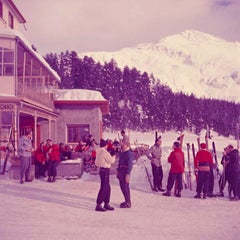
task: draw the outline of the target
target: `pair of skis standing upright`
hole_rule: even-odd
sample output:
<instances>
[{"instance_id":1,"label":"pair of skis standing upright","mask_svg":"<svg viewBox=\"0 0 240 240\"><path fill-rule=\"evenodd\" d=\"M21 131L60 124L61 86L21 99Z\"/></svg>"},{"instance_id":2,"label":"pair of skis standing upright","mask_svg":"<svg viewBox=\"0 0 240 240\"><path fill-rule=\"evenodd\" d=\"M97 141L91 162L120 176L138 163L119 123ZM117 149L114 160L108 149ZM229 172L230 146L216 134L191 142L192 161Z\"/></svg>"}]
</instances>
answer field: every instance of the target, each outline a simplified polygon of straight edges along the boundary
<instances>
[{"instance_id":1,"label":"pair of skis standing upright","mask_svg":"<svg viewBox=\"0 0 240 240\"><path fill-rule=\"evenodd\" d=\"M195 146L193 142L190 147L190 143L187 143L187 159L188 165L187 182L187 189L188 187L191 191L192 189L192 183L191 181L192 177L190 153L190 149L192 150L193 162L196 156ZM220 176L220 172L218 167L218 163L217 154L215 143L216 142L212 141L212 153L214 160L215 166L214 168L216 171L218 179ZM212 139L208 125L207 125L205 138L205 142L207 146L207 150L209 150L209 139ZM200 139L198 136L197 140L198 146L198 150L200 150ZM194 173L196 177L196 181L197 179L197 171L194 170Z\"/></svg>"}]
</instances>

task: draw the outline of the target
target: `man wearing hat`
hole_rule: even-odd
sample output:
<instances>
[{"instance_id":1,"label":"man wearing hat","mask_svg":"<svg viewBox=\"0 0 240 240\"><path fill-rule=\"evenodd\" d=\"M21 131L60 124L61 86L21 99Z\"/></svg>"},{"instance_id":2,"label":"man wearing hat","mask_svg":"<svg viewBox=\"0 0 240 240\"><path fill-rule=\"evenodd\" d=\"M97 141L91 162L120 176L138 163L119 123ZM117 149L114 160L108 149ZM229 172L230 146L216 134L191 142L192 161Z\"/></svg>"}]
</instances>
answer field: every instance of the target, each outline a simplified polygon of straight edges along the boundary
<instances>
[{"instance_id":1,"label":"man wearing hat","mask_svg":"<svg viewBox=\"0 0 240 240\"><path fill-rule=\"evenodd\" d=\"M97 204L96 208L94 209L97 211L105 212L107 210L114 210L114 208L110 206L109 201L110 203L110 198L111 190L109 176L110 176L110 172L111 164L115 162L116 159L115 156L116 155L112 156L111 155L107 150L108 142L101 138L100 143L100 148L96 148L96 156L95 165L99 168L99 172L101 183L96 202ZM104 203L104 207L102 207L102 203Z\"/></svg>"},{"instance_id":2,"label":"man wearing hat","mask_svg":"<svg viewBox=\"0 0 240 240\"><path fill-rule=\"evenodd\" d=\"M119 156L119 159L117 171L117 177L119 181L120 188L123 194L124 198L125 201L120 204L120 208L131 208L131 204L130 184L130 175L133 165L133 157L132 153L130 149L130 144L128 141L124 141L122 144L122 151Z\"/></svg>"},{"instance_id":3,"label":"man wearing hat","mask_svg":"<svg viewBox=\"0 0 240 240\"><path fill-rule=\"evenodd\" d=\"M153 178L153 190L157 192L158 191L164 191L163 187L162 189L163 172L161 160L162 156L162 150L161 145L162 141L161 140L161 136L155 140L155 144L150 148L147 154L148 159L151 161L152 170Z\"/></svg>"},{"instance_id":4,"label":"man wearing hat","mask_svg":"<svg viewBox=\"0 0 240 240\"><path fill-rule=\"evenodd\" d=\"M198 172L197 185L197 196L196 194L195 198L201 198L201 192L203 192L203 198L205 199L207 195L209 187L209 180L210 172L210 168L213 164L213 161L211 153L207 150L207 146L205 143L201 143L200 146L201 149L198 151L194 160L194 165Z\"/></svg>"}]
</instances>

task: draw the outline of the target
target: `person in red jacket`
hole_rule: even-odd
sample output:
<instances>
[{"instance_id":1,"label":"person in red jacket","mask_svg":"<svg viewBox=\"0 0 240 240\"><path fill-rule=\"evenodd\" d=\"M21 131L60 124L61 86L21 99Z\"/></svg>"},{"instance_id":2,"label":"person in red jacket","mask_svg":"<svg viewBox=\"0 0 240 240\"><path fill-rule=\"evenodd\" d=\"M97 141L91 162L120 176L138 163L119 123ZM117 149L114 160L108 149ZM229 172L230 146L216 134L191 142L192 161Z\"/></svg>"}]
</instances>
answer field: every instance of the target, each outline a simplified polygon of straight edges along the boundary
<instances>
[{"instance_id":1,"label":"person in red jacket","mask_svg":"<svg viewBox=\"0 0 240 240\"><path fill-rule=\"evenodd\" d=\"M45 173L47 169L47 160L46 156L47 148L44 141L40 143L39 147L35 150L34 154L35 170L35 178L38 179L40 177L46 177L45 174Z\"/></svg>"},{"instance_id":2,"label":"person in red jacket","mask_svg":"<svg viewBox=\"0 0 240 240\"><path fill-rule=\"evenodd\" d=\"M174 183L176 179L178 183L177 186L177 192L176 197L181 197L181 192L183 188L182 183L182 175L184 171L184 154L182 150L179 142L174 142L173 146L173 150L170 154L168 158L168 162L172 165L171 166L169 173L167 185L167 191L162 195L167 196L171 196L171 190L174 184Z\"/></svg>"},{"instance_id":3,"label":"person in red jacket","mask_svg":"<svg viewBox=\"0 0 240 240\"><path fill-rule=\"evenodd\" d=\"M47 141L49 149L48 152L48 182L55 182L55 181L57 174L57 167L60 161L60 152L59 145L57 144L53 144L52 140L50 139L47 140Z\"/></svg>"},{"instance_id":4,"label":"person in red jacket","mask_svg":"<svg viewBox=\"0 0 240 240\"><path fill-rule=\"evenodd\" d=\"M205 143L201 143L200 146L201 149L198 151L194 160L194 165L196 170L197 169L198 174L197 183L197 195L193 197L197 198L201 198L201 192L203 192L203 198L205 199L207 195L209 187L209 180L210 172L210 168L213 164L213 161L211 153L207 150L207 146Z\"/></svg>"}]
</instances>

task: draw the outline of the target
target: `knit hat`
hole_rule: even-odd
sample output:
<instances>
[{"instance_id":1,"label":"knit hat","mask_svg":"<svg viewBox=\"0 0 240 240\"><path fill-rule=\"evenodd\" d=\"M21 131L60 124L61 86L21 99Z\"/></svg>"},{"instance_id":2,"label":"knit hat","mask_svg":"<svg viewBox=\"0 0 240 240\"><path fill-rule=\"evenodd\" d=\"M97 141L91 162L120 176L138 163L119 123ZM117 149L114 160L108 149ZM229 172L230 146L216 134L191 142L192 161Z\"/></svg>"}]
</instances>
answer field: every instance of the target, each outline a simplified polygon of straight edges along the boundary
<instances>
[{"instance_id":1,"label":"knit hat","mask_svg":"<svg viewBox=\"0 0 240 240\"><path fill-rule=\"evenodd\" d=\"M101 139L100 142L100 147L105 147L108 143L108 141L103 139Z\"/></svg>"},{"instance_id":2,"label":"knit hat","mask_svg":"<svg viewBox=\"0 0 240 240\"><path fill-rule=\"evenodd\" d=\"M200 146L202 149L206 149L207 147L206 143L201 143Z\"/></svg>"}]
</instances>

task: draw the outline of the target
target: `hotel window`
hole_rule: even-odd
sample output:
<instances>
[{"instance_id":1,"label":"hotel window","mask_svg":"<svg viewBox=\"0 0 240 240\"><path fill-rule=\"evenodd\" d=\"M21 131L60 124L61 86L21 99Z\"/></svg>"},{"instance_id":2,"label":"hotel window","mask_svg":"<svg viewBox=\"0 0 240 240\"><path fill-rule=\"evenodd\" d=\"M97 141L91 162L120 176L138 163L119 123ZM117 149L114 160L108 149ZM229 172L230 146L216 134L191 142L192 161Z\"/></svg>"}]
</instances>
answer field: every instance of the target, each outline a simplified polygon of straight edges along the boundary
<instances>
[{"instance_id":1,"label":"hotel window","mask_svg":"<svg viewBox=\"0 0 240 240\"><path fill-rule=\"evenodd\" d=\"M71 124L72 125L67 125L67 142L70 143L78 143L84 136L88 136L89 134L89 125L85 125Z\"/></svg>"},{"instance_id":2,"label":"hotel window","mask_svg":"<svg viewBox=\"0 0 240 240\"><path fill-rule=\"evenodd\" d=\"M9 18L8 16L9 20L8 18L9 22L8 20L9 24L9 27L13 29L14 27L14 20L13 16L9 11Z\"/></svg>"},{"instance_id":3,"label":"hotel window","mask_svg":"<svg viewBox=\"0 0 240 240\"><path fill-rule=\"evenodd\" d=\"M3 48L0 47L0 76L13 76L14 74L14 51L9 49Z\"/></svg>"}]
</instances>

